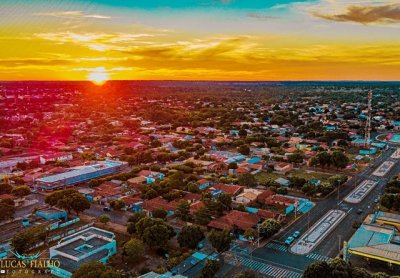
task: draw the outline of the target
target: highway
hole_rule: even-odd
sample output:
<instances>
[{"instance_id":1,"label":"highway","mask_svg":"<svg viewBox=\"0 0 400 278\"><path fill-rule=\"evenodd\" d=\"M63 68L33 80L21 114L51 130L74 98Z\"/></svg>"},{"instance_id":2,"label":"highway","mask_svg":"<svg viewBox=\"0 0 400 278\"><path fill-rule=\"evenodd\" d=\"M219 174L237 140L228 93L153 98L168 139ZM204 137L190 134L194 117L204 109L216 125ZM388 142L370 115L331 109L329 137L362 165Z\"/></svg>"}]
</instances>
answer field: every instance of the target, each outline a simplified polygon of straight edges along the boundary
<instances>
[{"instance_id":1,"label":"highway","mask_svg":"<svg viewBox=\"0 0 400 278\"><path fill-rule=\"evenodd\" d=\"M370 166L356 175L340 187L339 194L336 193L331 195L327 198L318 202L312 210L275 236L273 241L260 248L256 249L251 252L251 256L255 261L259 260L272 265L287 266L287 269L294 270L301 272L311 263L318 260L325 261L338 255L339 251L344 240L349 240L355 231L351 224L355 221L362 222L367 215L374 212L377 205L374 201L383 193L386 183L394 176L400 173L400 165L399 160L383 178L373 176L372 173L385 161L390 160L397 161L389 158L397 148L391 146L388 150L384 151L380 157L376 158ZM330 232L324 239L311 253L304 256L296 255L290 252L284 243L287 237L291 235L296 231L300 231L302 235L315 223L331 209L339 209L345 211L347 214L337 227ZM365 179L369 179L379 182L371 191L360 203L350 204L343 201L346 196Z\"/></svg>"}]
</instances>

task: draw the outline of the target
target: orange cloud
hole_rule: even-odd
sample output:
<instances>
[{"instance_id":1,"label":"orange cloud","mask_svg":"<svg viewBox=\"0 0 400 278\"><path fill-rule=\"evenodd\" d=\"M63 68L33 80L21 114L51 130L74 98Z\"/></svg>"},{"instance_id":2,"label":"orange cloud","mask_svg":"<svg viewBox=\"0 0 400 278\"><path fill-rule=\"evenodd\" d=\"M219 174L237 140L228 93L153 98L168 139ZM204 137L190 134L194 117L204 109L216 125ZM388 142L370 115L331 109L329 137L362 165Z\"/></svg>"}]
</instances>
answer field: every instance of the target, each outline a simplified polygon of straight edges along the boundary
<instances>
[{"instance_id":1,"label":"orange cloud","mask_svg":"<svg viewBox=\"0 0 400 278\"><path fill-rule=\"evenodd\" d=\"M348 6L347 8L343 13L335 14L331 15L318 12L313 12L313 15L327 20L343 22L354 22L363 24L376 23L395 23L400 22L400 4L387 4L389 5L371 6L354 6L356 5Z\"/></svg>"},{"instance_id":2,"label":"orange cloud","mask_svg":"<svg viewBox=\"0 0 400 278\"><path fill-rule=\"evenodd\" d=\"M48 16L62 18L67 18L71 19L76 18L84 18L103 19L110 19L113 17L97 14L87 14L82 11L61 11L59 12L37 13L34 13L34 15L41 16Z\"/></svg>"}]
</instances>

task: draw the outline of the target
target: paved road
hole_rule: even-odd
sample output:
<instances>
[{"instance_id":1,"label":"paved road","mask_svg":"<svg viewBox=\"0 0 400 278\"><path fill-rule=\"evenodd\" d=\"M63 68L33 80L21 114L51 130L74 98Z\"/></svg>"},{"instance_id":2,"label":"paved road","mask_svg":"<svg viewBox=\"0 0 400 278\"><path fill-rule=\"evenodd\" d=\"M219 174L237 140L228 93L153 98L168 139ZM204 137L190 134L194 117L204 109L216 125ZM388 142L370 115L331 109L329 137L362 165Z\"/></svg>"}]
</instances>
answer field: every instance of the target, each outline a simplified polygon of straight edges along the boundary
<instances>
[{"instance_id":1,"label":"paved road","mask_svg":"<svg viewBox=\"0 0 400 278\"><path fill-rule=\"evenodd\" d=\"M124 211L115 211L107 212L103 211L104 205L92 204L91 205L90 209L86 210L85 210L84 214L97 218L101 215L105 214L109 215L111 220L110 222L116 223L121 225L125 225L127 222L128 218L131 213Z\"/></svg>"},{"instance_id":2,"label":"paved road","mask_svg":"<svg viewBox=\"0 0 400 278\"><path fill-rule=\"evenodd\" d=\"M390 159L390 155L395 151L394 147L387 150L367 168L348 181L345 185L341 186L338 200L338 194L333 194L328 198L317 203L315 207L308 213L289 227L284 230L277 236L273 242L252 252L252 257L258 259L262 259L265 263L285 265L289 268L304 269L311 263L318 260L326 260L335 257L339 252L339 245L345 240L349 240L355 230L352 226L353 221L361 221L369 214L375 211L375 205L374 200L381 195L387 182L394 176L400 173L400 165L399 161L384 178L380 178L372 176L373 171L386 160ZM348 215L342 221L323 241L312 253L306 256L300 256L290 253L284 245L285 239L296 231L300 231L302 235L330 209L340 209L346 211ZM372 179L378 181L377 186L358 204L349 204L342 201L355 187L361 183L364 179ZM359 215L357 212L359 209L363 211Z\"/></svg>"}]
</instances>

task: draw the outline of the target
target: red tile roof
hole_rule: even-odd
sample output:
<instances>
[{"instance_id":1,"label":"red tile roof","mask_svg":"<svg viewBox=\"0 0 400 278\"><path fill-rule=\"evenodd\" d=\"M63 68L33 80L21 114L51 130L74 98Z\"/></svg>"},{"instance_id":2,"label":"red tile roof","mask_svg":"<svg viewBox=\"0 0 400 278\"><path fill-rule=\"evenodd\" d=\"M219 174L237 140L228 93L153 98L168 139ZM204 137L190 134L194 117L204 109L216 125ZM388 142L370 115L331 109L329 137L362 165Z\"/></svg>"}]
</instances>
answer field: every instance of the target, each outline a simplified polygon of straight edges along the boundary
<instances>
[{"instance_id":1,"label":"red tile roof","mask_svg":"<svg viewBox=\"0 0 400 278\"><path fill-rule=\"evenodd\" d=\"M244 187L243 186L235 185L230 185L220 183L216 184L215 184L207 190L212 191L213 189L217 189L223 191L223 192L232 195L230 196L234 196L240 193Z\"/></svg>"},{"instance_id":2,"label":"red tile roof","mask_svg":"<svg viewBox=\"0 0 400 278\"><path fill-rule=\"evenodd\" d=\"M279 221L281 221L286 217L282 214L279 214L279 213L267 210L263 210L261 209L257 211L257 215L261 218L263 219L267 219L271 218L275 219Z\"/></svg>"},{"instance_id":3,"label":"red tile roof","mask_svg":"<svg viewBox=\"0 0 400 278\"><path fill-rule=\"evenodd\" d=\"M0 200L10 199L13 200L17 199L17 197L13 195L7 194L1 194L0 196Z\"/></svg>"},{"instance_id":4,"label":"red tile roof","mask_svg":"<svg viewBox=\"0 0 400 278\"><path fill-rule=\"evenodd\" d=\"M124 196L119 199L122 200L123 200L125 204L125 205L129 206L135 203L142 201L143 200L139 197L136 197L129 195L128 196Z\"/></svg>"},{"instance_id":5,"label":"red tile roof","mask_svg":"<svg viewBox=\"0 0 400 278\"><path fill-rule=\"evenodd\" d=\"M196 182L200 185L210 182L208 181L210 180L205 179L201 179Z\"/></svg>"},{"instance_id":6,"label":"red tile roof","mask_svg":"<svg viewBox=\"0 0 400 278\"><path fill-rule=\"evenodd\" d=\"M143 204L143 208L149 211L153 211L153 210L161 208L167 210L173 211L176 210L178 202L168 202L167 200L160 196L157 197L149 200L145 200Z\"/></svg>"},{"instance_id":7,"label":"red tile roof","mask_svg":"<svg viewBox=\"0 0 400 278\"><path fill-rule=\"evenodd\" d=\"M268 189L264 191L259 195L257 197L257 201L262 202L260 203L265 203L267 198L268 198L273 195L275 195L275 194L272 190Z\"/></svg>"},{"instance_id":8,"label":"red tile roof","mask_svg":"<svg viewBox=\"0 0 400 278\"><path fill-rule=\"evenodd\" d=\"M212 220L208 225L209 227L219 229L223 229L227 228L230 229L236 227L242 230L246 230L253 227L259 222L260 218L255 214L235 210L231 210L228 214L216 219Z\"/></svg>"},{"instance_id":9,"label":"red tile roof","mask_svg":"<svg viewBox=\"0 0 400 278\"><path fill-rule=\"evenodd\" d=\"M294 203L298 202L294 199L279 195L273 195L267 198L266 199L266 203L272 205L284 205L284 206L296 204Z\"/></svg>"}]
</instances>

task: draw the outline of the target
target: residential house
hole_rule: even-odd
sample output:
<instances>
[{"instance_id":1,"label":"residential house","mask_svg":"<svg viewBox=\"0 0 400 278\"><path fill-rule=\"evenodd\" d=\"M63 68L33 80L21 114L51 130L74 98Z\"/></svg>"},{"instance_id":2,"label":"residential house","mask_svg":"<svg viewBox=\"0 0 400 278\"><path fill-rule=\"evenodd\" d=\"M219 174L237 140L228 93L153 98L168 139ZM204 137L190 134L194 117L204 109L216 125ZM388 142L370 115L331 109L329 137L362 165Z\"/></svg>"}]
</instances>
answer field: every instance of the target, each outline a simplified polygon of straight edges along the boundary
<instances>
[{"instance_id":1,"label":"residential house","mask_svg":"<svg viewBox=\"0 0 400 278\"><path fill-rule=\"evenodd\" d=\"M279 162L274 165L274 170L279 173L284 174L288 173L289 171L293 170L293 168L292 164L284 162Z\"/></svg>"},{"instance_id":2,"label":"residential house","mask_svg":"<svg viewBox=\"0 0 400 278\"><path fill-rule=\"evenodd\" d=\"M256 226L260 220L260 217L255 214L234 210L232 210L227 214L219 218L209 221L208 227L217 229L221 230L226 229L238 229L242 231L245 231Z\"/></svg>"},{"instance_id":3,"label":"residential house","mask_svg":"<svg viewBox=\"0 0 400 278\"><path fill-rule=\"evenodd\" d=\"M138 173L138 176L147 178L146 179L146 183L149 184L153 183L158 180L162 180L166 177L165 176L163 173L154 171L147 170L143 170Z\"/></svg>"},{"instance_id":4,"label":"residential house","mask_svg":"<svg viewBox=\"0 0 400 278\"><path fill-rule=\"evenodd\" d=\"M246 205L248 205L256 201L258 196L263 193L263 191L255 189L245 188L242 193L233 198L233 204L237 205L241 204Z\"/></svg>"},{"instance_id":5,"label":"residential house","mask_svg":"<svg viewBox=\"0 0 400 278\"><path fill-rule=\"evenodd\" d=\"M212 183L212 182L206 179L201 179L197 181L198 187L201 190L203 190L210 186Z\"/></svg>"}]
</instances>

